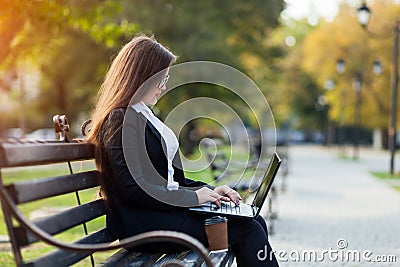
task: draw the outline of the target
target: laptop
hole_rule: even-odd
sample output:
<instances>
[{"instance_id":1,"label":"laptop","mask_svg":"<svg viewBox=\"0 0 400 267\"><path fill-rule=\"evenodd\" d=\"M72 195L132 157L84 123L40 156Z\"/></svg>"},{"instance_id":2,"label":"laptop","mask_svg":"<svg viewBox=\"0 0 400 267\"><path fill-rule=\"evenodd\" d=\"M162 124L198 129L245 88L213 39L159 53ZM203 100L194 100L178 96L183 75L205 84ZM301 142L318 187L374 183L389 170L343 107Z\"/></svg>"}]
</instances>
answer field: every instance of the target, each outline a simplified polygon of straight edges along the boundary
<instances>
[{"instance_id":1,"label":"laptop","mask_svg":"<svg viewBox=\"0 0 400 267\"><path fill-rule=\"evenodd\" d=\"M281 164L281 159L275 151L271 160L265 173L262 181L251 204L241 203L237 206L231 202L221 202L221 206L219 209L216 204L209 202L203 204L199 206L189 208L191 211L205 214L216 215L239 218L253 218L259 215L260 211L269 191L274 180L278 170Z\"/></svg>"}]
</instances>

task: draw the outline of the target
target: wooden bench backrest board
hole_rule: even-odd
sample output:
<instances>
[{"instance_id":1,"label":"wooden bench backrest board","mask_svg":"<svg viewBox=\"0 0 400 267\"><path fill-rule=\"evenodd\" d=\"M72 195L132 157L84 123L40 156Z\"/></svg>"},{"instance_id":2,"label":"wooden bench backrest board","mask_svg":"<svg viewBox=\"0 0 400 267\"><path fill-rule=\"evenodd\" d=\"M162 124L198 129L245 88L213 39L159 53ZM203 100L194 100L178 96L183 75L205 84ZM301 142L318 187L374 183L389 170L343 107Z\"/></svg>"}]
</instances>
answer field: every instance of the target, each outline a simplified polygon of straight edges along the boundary
<instances>
[{"instance_id":1,"label":"wooden bench backrest board","mask_svg":"<svg viewBox=\"0 0 400 267\"><path fill-rule=\"evenodd\" d=\"M46 142L48 143L0 143L0 169L16 167L44 165L58 163L65 163L67 170L70 166L68 162L93 160L95 155L94 147L90 144L80 143ZM14 203L18 205L91 188L98 187L98 178L100 174L96 169L77 173L47 178L41 178L12 183L5 186L8 192L12 196ZM18 266L67 266L86 258L90 253L77 253L69 251L57 250L32 261L25 263L21 255L21 249L37 242L39 240L24 228L17 225L13 221L3 202L2 208L12 244L15 259ZM34 221L35 225L52 235L58 234L99 217L105 215L105 207L103 199L97 199L84 204L69 208L58 213ZM101 229L76 242L91 244L109 242L116 240L107 229Z\"/></svg>"}]
</instances>

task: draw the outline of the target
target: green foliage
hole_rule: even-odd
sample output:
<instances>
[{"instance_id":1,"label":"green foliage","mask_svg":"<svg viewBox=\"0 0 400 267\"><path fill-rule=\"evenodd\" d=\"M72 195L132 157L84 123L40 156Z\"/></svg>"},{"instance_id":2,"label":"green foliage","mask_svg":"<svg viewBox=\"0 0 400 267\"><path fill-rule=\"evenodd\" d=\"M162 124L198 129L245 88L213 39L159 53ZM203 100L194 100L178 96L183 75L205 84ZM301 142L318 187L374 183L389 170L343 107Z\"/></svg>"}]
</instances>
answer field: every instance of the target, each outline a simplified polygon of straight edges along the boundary
<instances>
[{"instance_id":1,"label":"green foliage","mask_svg":"<svg viewBox=\"0 0 400 267\"><path fill-rule=\"evenodd\" d=\"M294 21L296 20L287 20L278 28L273 33L271 39L271 46L275 47L281 51L281 55L274 60L271 70L274 74L272 82L275 90L270 93L274 96L272 105L274 114L279 126L283 123L288 124L295 128L312 129L312 130L319 129L326 116L326 112L317 110L315 105L321 90L313 77L302 70L301 65L304 59L300 52L303 45L303 41L306 37L314 28L308 24L306 20ZM291 40L293 43L287 42Z\"/></svg>"},{"instance_id":2,"label":"green foliage","mask_svg":"<svg viewBox=\"0 0 400 267\"><path fill-rule=\"evenodd\" d=\"M35 99L26 104L33 110L27 117L28 128L48 127L52 115L58 113L66 114L71 122L86 119L93 105L97 89L104 75L111 58L121 46L139 31L149 34L154 34L160 42L170 47L179 57L178 62L196 60L208 60L226 63L247 73L261 85L264 93L268 94L268 100L273 98L271 84L265 81L274 76L272 71L265 76L264 69L268 69L274 59L282 55L280 49L268 45L268 39L273 28L278 25L278 19L283 6L283 0L264 1L260 0L248 2L236 0L225 3L218 1L166 1L125 0L113 1L89 0L85 1L73 0L30 1L18 0L14 1L0 0L0 5L5 7L0 14L4 19L0 21L0 30L5 33L6 41L0 49L0 59L4 66L18 68L18 63L28 61L41 72L42 79L40 92ZM175 99L168 98L168 105L192 97L191 93L183 92ZM202 85L199 90L211 90ZM215 91L217 97L225 94Z\"/></svg>"},{"instance_id":3,"label":"green foliage","mask_svg":"<svg viewBox=\"0 0 400 267\"><path fill-rule=\"evenodd\" d=\"M273 28L277 27L279 15L283 7L283 1L278 0L270 1L245 1L235 0L228 3L215 0L211 1L197 1L161 0L153 2L138 0L134 4L127 0L120 0L122 9L121 18L138 22L143 32L154 35L162 43L171 48L174 53L178 55L178 63L187 61L202 60L221 62L237 68L250 76L261 88L266 95L268 101L273 100L273 94L269 93L274 90L268 80L274 77L274 72L266 73L274 59L282 55L280 50L270 46L268 42ZM210 96L221 100L234 107L241 107L240 99L229 94L226 90L211 85L197 84L183 87L172 94L166 95L158 105L164 111L187 99L198 96Z\"/></svg>"},{"instance_id":4,"label":"green foliage","mask_svg":"<svg viewBox=\"0 0 400 267\"><path fill-rule=\"evenodd\" d=\"M137 24L130 23L113 19L119 11L119 6L111 1L90 0L86 1L68 0L60 1L12 1L0 0L0 6L4 7L0 14L0 30L7 37L0 48L0 60L4 69L11 70L15 69L19 76L28 75L24 66L28 64L40 72L41 78L40 91L35 98L20 104L25 107L32 111L27 113L25 109L10 110L15 114L22 112L26 113L27 128L50 127L53 114L67 114L71 121L75 121L81 113L85 113L91 108L94 97L108 64L110 56L128 39L138 30ZM15 98L22 103L23 96ZM18 88L11 88L20 94ZM26 91L33 90L27 86ZM20 119L18 114L15 119ZM8 27L15 24L15 27Z\"/></svg>"}]
</instances>

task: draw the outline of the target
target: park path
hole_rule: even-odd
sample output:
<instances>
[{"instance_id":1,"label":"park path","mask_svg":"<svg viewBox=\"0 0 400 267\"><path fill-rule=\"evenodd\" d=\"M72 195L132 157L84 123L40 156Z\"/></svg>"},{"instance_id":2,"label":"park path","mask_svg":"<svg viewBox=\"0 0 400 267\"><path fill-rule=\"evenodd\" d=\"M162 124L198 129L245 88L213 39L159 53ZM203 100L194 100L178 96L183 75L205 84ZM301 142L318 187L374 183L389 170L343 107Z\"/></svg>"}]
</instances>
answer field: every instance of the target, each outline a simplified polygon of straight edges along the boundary
<instances>
[{"instance_id":1,"label":"park path","mask_svg":"<svg viewBox=\"0 0 400 267\"><path fill-rule=\"evenodd\" d=\"M279 194L279 214L275 226L275 233L270 236L270 241L275 251L280 251L281 257L280 266L400 266L400 191L396 190L387 183L374 177L370 171L387 171L389 164L389 156L387 152L363 148L360 152L360 159L356 161L340 157L337 148L330 148L314 146L293 146L289 148L290 171L287 182L287 190ZM316 251L317 258L325 257L321 263L314 260L293 260L308 250ZM397 263L372 262L378 257L383 260L388 254L396 257ZM352 252L356 250L361 253L360 263ZM364 251L371 262L367 262L361 257ZM396 158L396 167L400 169L400 162ZM331 255L322 252L331 248Z\"/></svg>"}]
</instances>

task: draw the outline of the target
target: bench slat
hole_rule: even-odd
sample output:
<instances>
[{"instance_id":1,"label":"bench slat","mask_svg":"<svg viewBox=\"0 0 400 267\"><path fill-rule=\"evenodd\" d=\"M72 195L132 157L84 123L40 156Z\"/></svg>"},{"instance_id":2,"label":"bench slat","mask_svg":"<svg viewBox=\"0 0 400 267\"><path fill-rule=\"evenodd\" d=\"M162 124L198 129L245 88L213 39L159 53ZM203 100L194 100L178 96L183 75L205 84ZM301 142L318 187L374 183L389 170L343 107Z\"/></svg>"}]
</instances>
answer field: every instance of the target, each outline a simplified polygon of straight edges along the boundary
<instances>
[{"instance_id":1,"label":"bench slat","mask_svg":"<svg viewBox=\"0 0 400 267\"><path fill-rule=\"evenodd\" d=\"M234 259L234 255L233 253L230 249L228 252L212 253L209 254L210 257L214 266L230 266ZM206 265L205 264L201 262L199 255L195 252L194 251L190 251L176 257L176 259L178 259L185 263L185 267L191 267L200 266L200 263L202 263L201 267L202 266Z\"/></svg>"},{"instance_id":2,"label":"bench slat","mask_svg":"<svg viewBox=\"0 0 400 267\"><path fill-rule=\"evenodd\" d=\"M189 252L181 253L183 254L177 257L177 258L183 262L184 262L186 267L195 267L200 265L200 261L198 253L197 253L193 251L187 251Z\"/></svg>"},{"instance_id":3,"label":"bench slat","mask_svg":"<svg viewBox=\"0 0 400 267\"><path fill-rule=\"evenodd\" d=\"M73 192L98 186L98 178L101 174L96 170L74 174L33 180L20 182L9 185L6 187L16 203L17 204L25 203L45 198Z\"/></svg>"},{"instance_id":4,"label":"bench slat","mask_svg":"<svg viewBox=\"0 0 400 267\"><path fill-rule=\"evenodd\" d=\"M172 263L176 261L182 263L187 267L193 267L198 266L202 263L197 252L191 251L187 251L179 253L164 254L158 253L158 254L130 252L126 250L122 249L109 258L108 260L101 265L102 267L123 266L148 266L159 267L164 265L168 263ZM227 252L217 253L210 253L209 257L210 256L215 267L216 266L226 266L228 263L228 266L232 264L234 257L233 253L230 251Z\"/></svg>"},{"instance_id":5,"label":"bench slat","mask_svg":"<svg viewBox=\"0 0 400 267\"><path fill-rule=\"evenodd\" d=\"M85 258L92 253L80 253L62 250L57 250L31 262L30 264L34 267L62 266L68 266L73 264ZM111 242L115 241L116 239L111 233L108 229L103 228L103 229L96 232L76 242L76 244L93 244Z\"/></svg>"},{"instance_id":6,"label":"bench slat","mask_svg":"<svg viewBox=\"0 0 400 267\"><path fill-rule=\"evenodd\" d=\"M230 251L226 252L214 253L210 253L209 255L212 260L214 266L226 266L228 262L232 263L234 257L232 252Z\"/></svg>"},{"instance_id":7,"label":"bench slat","mask_svg":"<svg viewBox=\"0 0 400 267\"><path fill-rule=\"evenodd\" d=\"M54 142L50 143L40 143L28 144L0 143L0 167L7 167L26 166L39 165L71 161L75 161L93 159L95 155L95 150L93 145L88 143L71 143Z\"/></svg>"},{"instance_id":8,"label":"bench slat","mask_svg":"<svg viewBox=\"0 0 400 267\"><path fill-rule=\"evenodd\" d=\"M67 210L51 216L39 220L33 223L43 230L52 235L54 235L81 224L101 216L105 214L105 207L104 200L100 199ZM16 238L19 246L25 246L33 243L38 241L38 238L22 227L15 228Z\"/></svg>"},{"instance_id":9,"label":"bench slat","mask_svg":"<svg viewBox=\"0 0 400 267\"><path fill-rule=\"evenodd\" d=\"M179 256L183 254L181 253L169 253L171 254L166 254L159 258L155 264L154 263L153 267L160 267L165 265L169 263L171 264L178 261L179 263L180 261Z\"/></svg>"},{"instance_id":10,"label":"bench slat","mask_svg":"<svg viewBox=\"0 0 400 267\"><path fill-rule=\"evenodd\" d=\"M154 263L156 260L162 256L162 253L145 253L131 252L124 249L122 249L118 251L118 252L114 254L99 266L105 267L126 266L133 266L131 267L138 266L151 266L150 264Z\"/></svg>"}]
</instances>

